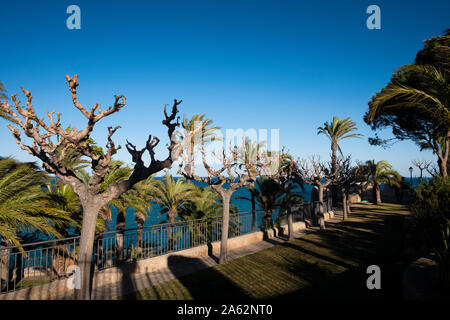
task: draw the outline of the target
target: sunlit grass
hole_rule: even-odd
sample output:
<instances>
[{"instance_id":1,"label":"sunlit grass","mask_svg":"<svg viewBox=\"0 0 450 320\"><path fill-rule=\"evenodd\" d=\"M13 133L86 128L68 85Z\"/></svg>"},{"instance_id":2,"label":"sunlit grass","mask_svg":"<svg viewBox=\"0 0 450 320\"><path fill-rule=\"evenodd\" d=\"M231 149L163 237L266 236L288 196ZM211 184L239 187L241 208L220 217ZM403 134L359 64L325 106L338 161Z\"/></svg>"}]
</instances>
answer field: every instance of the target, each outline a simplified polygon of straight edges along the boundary
<instances>
[{"instance_id":1,"label":"sunlit grass","mask_svg":"<svg viewBox=\"0 0 450 320\"><path fill-rule=\"evenodd\" d=\"M305 298L354 298L358 299L371 298L401 298L401 277L403 266L400 255L403 238L403 216L410 214L405 206L393 204L365 205L352 208L352 212L348 220L324 231L310 234L298 239L231 261L224 265L220 265L151 287L121 298L126 299L230 299L248 298L253 299L286 298L290 299ZM366 267L371 264L380 265L382 272L382 290L370 291L366 288Z\"/></svg>"}]
</instances>

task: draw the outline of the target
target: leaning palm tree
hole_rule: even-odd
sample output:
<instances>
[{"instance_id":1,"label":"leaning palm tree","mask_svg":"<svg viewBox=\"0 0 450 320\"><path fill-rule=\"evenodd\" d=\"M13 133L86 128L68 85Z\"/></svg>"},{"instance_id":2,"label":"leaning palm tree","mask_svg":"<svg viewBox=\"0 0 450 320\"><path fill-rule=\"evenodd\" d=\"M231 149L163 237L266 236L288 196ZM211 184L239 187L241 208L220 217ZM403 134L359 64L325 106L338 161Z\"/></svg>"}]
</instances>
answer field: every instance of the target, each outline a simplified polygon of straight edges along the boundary
<instances>
[{"instance_id":1,"label":"leaning palm tree","mask_svg":"<svg viewBox=\"0 0 450 320\"><path fill-rule=\"evenodd\" d=\"M376 163L373 159L366 162L368 174L368 182L372 185L374 194L374 203L377 204L381 203L381 196L380 187L382 183L388 183L390 186L399 187L401 186L402 177L397 171L393 170L390 164L383 160Z\"/></svg>"},{"instance_id":2,"label":"leaning palm tree","mask_svg":"<svg viewBox=\"0 0 450 320\"><path fill-rule=\"evenodd\" d=\"M155 182L149 186L149 192L151 195L153 202L160 205L163 208L160 213L161 214L167 213L167 220L170 224L168 226L168 239L169 251L173 244L173 224L178 216L179 211L185 206L188 205L190 197L195 190L193 183L187 183L184 178L180 178L175 181L173 177L167 171L164 180L153 181Z\"/></svg>"},{"instance_id":3,"label":"leaning palm tree","mask_svg":"<svg viewBox=\"0 0 450 320\"><path fill-rule=\"evenodd\" d=\"M365 121L375 129L391 126L396 140L412 139L422 149L431 149L437 158L441 176L448 176L447 164L450 163L450 89L450 75L442 69L431 65L419 65L413 64L402 66L394 75L388 85L373 97L369 104L369 110L365 116ZM372 143L385 143L380 138L372 139Z\"/></svg>"},{"instance_id":4,"label":"leaning palm tree","mask_svg":"<svg viewBox=\"0 0 450 320\"><path fill-rule=\"evenodd\" d=\"M356 123L350 120L350 117L341 120L338 117L334 116L331 123L325 122L323 127L318 127L318 131L317 134L323 134L328 137L331 143L331 174L335 174L337 167L337 152L338 150L343 157L342 151L339 145L339 142L344 139L351 138L357 138L363 135L356 133L352 133L357 130ZM332 193L333 203L335 203L337 199L337 190L333 185L332 189Z\"/></svg>"}]
</instances>

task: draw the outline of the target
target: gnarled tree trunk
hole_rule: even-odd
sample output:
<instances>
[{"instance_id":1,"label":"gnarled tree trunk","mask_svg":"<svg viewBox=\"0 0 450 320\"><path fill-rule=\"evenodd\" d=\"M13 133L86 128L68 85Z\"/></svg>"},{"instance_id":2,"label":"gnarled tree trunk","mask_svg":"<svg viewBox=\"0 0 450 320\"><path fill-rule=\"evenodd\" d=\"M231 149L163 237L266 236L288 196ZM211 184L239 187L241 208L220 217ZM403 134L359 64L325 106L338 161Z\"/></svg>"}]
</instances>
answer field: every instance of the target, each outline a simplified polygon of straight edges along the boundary
<instances>
[{"instance_id":1,"label":"gnarled tree trunk","mask_svg":"<svg viewBox=\"0 0 450 320\"><path fill-rule=\"evenodd\" d=\"M117 213L116 224L116 238L115 242L117 254L117 260L121 262L125 259L124 246L125 243L124 238L125 226L126 222L125 213L123 212L119 212Z\"/></svg>"},{"instance_id":2,"label":"gnarled tree trunk","mask_svg":"<svg viewBox=\"0 0 450 320\"><path fill-rule=\"evenodd\" d=\"M338 147L337 143L332 143L331 146L332 155L331 156L331 174L333 174L336 172L337 168L337 147ZM332 205L336 204L338 196L338 189L337 185L333 184L331 186L331 191Z\"/></svg>"},{"instance_id":3,"label":"gnarled tree trunk","mask_svg":"<svg viewBox=\"0 0 450 320\"><path fill-rule=\"evenodd\" d=\"M251 200L252 214L251 231L254 232L255 232L256 228L256 201L254 191L252 191L251 194Z\"/></svg>"},{"instance_id":4,"label":"gnarled tree trunk","mask_svg":"<svg viewBox=\"0 0 450 320\"><path fill-rule=\"evenodd\" d=\"M226 263L228 261L227 250L227 244L229 229L229 221L230 219L229 214L229 210L231 195L230 193L226 191L221 191L220 194L222 198L222 219L221 236L220 255L219 259L219 263L222 264Z\"/></svg>"},{"instance_id":5,"label":"gnarled tree trunk","mask_svg":"<svg viewBox=\"0 0 450 320\"><path fill-rule=\"evenodd\" d=\"M323 202L324 196L324 188L320 183L318 186L319 208L318 222L321 230L323 230L325 229L324 212L324 206Z\"/></svg>"},{"instance_id":6,"label":"gnarled tree trunk","mask_svg":"<svg viewBox=\"0 0 450 320\"><path fill-rule=\"evenodd\" d=\"M287 207L287 214L288 232L288 238L289 240L293 240L294 239L293 222L293 218L291 208L289 204Z\"/></svg>"},{"instance_id":7,"label":"gnarled tree trunk","mask_svg":"<svg viewBox=\"0 0 450 320\"><path fill-rule=\"evenodd\" d=\"M346 192L344 188L341 189L342 196L343 212L343 220L346 220L348 218L347 205L347 196Z\"/></svg>"},{"instance_id":8,"label":"gnarled tree trunk","mask_svg":"<svg viewBox=\"0 0 450 320\"><path fill-rule=\"evenodd\" d=\"M381 193L380 186L379 184L375 184L373 187L374 197L374 202L375 204L379 204L382 203L381 198Z\"/></svg>"},{"instance_id":9,"label":"gnarled tree trunk","mask_svg":"<svg viewBox=\"0 0 450 320\"><path fill-rule=\"evenodd\" d=\"M346 197L346 203L347 211L347 215L350 215L351 212L350 207L350 201L348 193L348 192L347 190Z\"/></svg>"},{"instance_id":10,"label":"gnarled tree trunk","mask_svg":"<svg viewBox=\"0 0 450 320\"><path fill-rule=\"evenodd\" d=\"M170 224L169 224L167 228L168 236L167 235L168 243L168 251L169 251L173 250L174 246L174 242L173 237L174 239L173 228L173 224L175 223L175 219L177 215L177 210L173 208L170 208L167 214L168 215Z\"/></svg>"},{"instance_id":11,"label":"gnarled tree trunk","mask_svg":"<svg viewBox=\"0 0 450 320\"><path fill-rule=\"evenodd\" d=\"M143 243L143 229L145 221L145 216L142 212L136 211L135 214L135 221L137 225L137 255L138 257L141 255L143 247L144 248L145 247Z\"/></svg>"},{"instance_id":12,"label":"gnarled tree trunk","mask_svg":"<svg viewBox=\"0 0 450 320\"><path fill-rule=\"evenodd\" d=\"M78 265L80 269L81 288L75 288L75 298L81 300L89 300L91 295L92 281L92 277L93 275L91 271L92 265L92 256L95 234L96 224L99 211L104 204L99 199L91 198L86 201L82 200L83 212L83 217L80 241L78 255Z\"/></svg>"}]
</instances>

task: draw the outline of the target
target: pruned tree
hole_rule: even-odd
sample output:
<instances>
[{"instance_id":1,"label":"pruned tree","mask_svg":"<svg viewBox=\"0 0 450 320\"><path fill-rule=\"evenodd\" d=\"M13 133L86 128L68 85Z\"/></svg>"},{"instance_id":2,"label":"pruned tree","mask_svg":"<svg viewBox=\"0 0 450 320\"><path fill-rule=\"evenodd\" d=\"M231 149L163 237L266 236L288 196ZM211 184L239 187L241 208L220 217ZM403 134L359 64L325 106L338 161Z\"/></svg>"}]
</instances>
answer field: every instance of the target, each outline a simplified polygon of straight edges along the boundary
<instances>
[{"instance_id":1,"label":"pruned tree","mask_svg":"<svg viewBox=\"0 0 450 320\"><path fill-rule=\"evenodd\" d=\"M167 105L164 106L164 119L162 123L168 128L168 135L171 140L168 150L170 154L163 160L156 160L155 155L155 149L159 143L159 139L150 135L144 148L138 150L134 145L127 141L126 147L135 165L130 177L123 181L112 183L102 193L101 186L110 169L109 165L113 156L121 148L112 141L112 136L121 126L108 127L106 151L94 145L91 135L96 124L104 118L120 111L126 105L126 98L122 95L115 96L112 106L102 111L98 102L89 111L79 102L77 93L78 81L78 75L71 76L65 75L71 95L73 104L88 121L82 131L74 127L69 130L62 129L61 114L45 110L49 120L46 122L38 117L33 106L31 92L22 87L22 91L26 98L26 107L22 106L16 94L11 97L14 105L10 106L7 101L1 102L0 109L12 118L17 126L7 125L20 148L41 160L46 171L56 176L59 181L70 186L79 197L83 211L83 217L78 256L78 262L81 273L81 289L75 290L77 299L89 299L91 290L91 264L97 217L101 208L130 189L133 185L155 173L172 166L172 152L178 140L172 135L179 124L179 116L175 121L178 111L178 106L182 101L174 100L170 115L166 110ZM64 164L65 153L69 150L75 150L89 160L91 173L87 184L81 179L71 167ZM145 165L142 157L145 152L149 153L151 161L149 165ZM31 144L27 144L22 140L21 133L31 139ZM56 152L60 147L64 148Z\"/></svg>"},{"instance_id":2,"label":"pruned tree","mask_svg":"<svg viewBox=\"0 0 450 320\"><path fill-rule=\"evenodd\" d=\"M356 166L352 166L351 162L351 157L349 156L339 161L338 175L336 179L336 183L340 185L341 189L342 202L343 206L343 220L347 219L347 218L350 213L349 193L352 188L366 181L368 176L367 166L360 163L359 162Z\"/></svg>"},{"instance_id":3,"label":"pruned tree","mask_svg":"<svg viewBox=\"0 0 450 320\"><path fill-rule=\"evenodd\" d=\"M280 202L286 213L288 228L288 239L290 240L294 239L293 222L292 209L292 205L298 204L303 202L303 199L299 193L294 191L294 190L297 183L303 190L303 184L295 179L298 171L297 164L290 153L286 151L284 147L283 147L279 156L278 165L278 170L274 170L269 176L278 184L284 195Z\"/></svg>"},{"instance_id":4,"label":"pruned tree","mask_svg":"<svg viewBox=\"0 0 450 320\"><path fill-rule=\"evenodd\" d=\"M227 263L227 243L229 231L230 211L230 202L232 194L241 187L248 185L253 184L262 167L262 162L259 160L256 166L248 155L244 157L244 171L239 168L241 163L238 160L241 155L246 153L245 148L245 140L239 148L230 146L228 153L223 147L220 154L212 153L219 161L220 167L216 170L208 163L205 148L205 141L200 137L199 143L191 144L190 138L194 137L204 128L200 125L192 131L185 130L184 138L177 147L177 151L179 166L178 173L182 175L187 179L204 182L212 187L222 198L222 215L221 238L219 264ZM195 174L196 166L196 161L198 153L200 153L202 162L207 174L206 178ZM257 155L255 159L262 159L261 155Z\"/></svg>"},{"instance_id":5,"label":"pruned tree","mask_svg":"<svg viewBox=\"0 0 450 320\"><path fill-rule=\"evenodd\" d=\"M418 168L420 172L420 182L424 181L423 180L423 170L425 170L431 165L431 161L429 161L421 159L414 159L413 161L412 159L412 164Z\"/></svg>"},{"instance_id":6,"label":"pruned tree","mask_svg":"<svg viewBox=\"0 0 450 320\"><path fill-rule=\"evenodd\" d=\"M436 164L432 164L425 169L433 178L434 178L438 176L440 174L438 166Z\"/></svg>"},{"instance_id":7,"label":"pruned tree","mask_svg":"<svg viewBox=\"0 0 450 320\"><path fill-rule=\"evenodd\" d=\"M266 145L266 141L261 141L258 143L249 139L245 139L245 148L244 153L239 155L239 160L241 168L246 166L245 165L246 158L256 159L256 157ZM251 184L244 187L250 192L250 198L246 197L234 197L237 199L247 200L251 202L252 220L251 225L251 229L254 233L256 229L256 197L259 191L255 189L255 184ZM252 161L256 165L257 161ZM250 167L249 170L253 170Z\"/></svg>"},{"instance_id":8,"label":"pruned tree","mask_svg":"<svg viewBox=\"0 0 450 320\"><path fill-rule=\"evenodd\" d=\"M314 186L318 188L319 203L319 212L316 218L319 225L320 225L320 229L325 229L324 216L324 191L328 186L336 181L337 177L339 173L338 170L332 173L329 166L321 161L319 156L312 156L308 159L300 159L296 161L296 174L298 178L304 183ZM340 165L337 165L336 168L340 167Z\"/></svg>"}]
</instances>

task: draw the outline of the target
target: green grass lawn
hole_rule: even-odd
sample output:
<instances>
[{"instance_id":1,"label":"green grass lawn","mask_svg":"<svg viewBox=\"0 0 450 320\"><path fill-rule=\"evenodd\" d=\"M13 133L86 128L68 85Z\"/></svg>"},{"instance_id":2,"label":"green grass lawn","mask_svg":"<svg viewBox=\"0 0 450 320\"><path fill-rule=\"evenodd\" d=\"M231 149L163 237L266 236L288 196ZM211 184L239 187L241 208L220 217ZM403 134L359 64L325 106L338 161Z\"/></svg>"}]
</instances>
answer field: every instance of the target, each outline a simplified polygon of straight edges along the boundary
<instances>
[{"instance_id":1,"label":"green grass lawn","mask_svg":"<svg viewBox=\"0 0 450 320\"><path fill-rule=\"evenodd\" d=\"M260 299L402 299L402 276L404 266L401 257L403 238L403 217L409 213L405 206L393 204L363 205L357 208L352 208L352 212L348 220L326 230L308 235L232 261L224 265L220 265L160 284L126 296L121 299L239 299L243 298ZM366 272L368 266L374 264L381 267L381 290L367 290L366 281L369 276Z\"/></svg>"}]
</instances>

